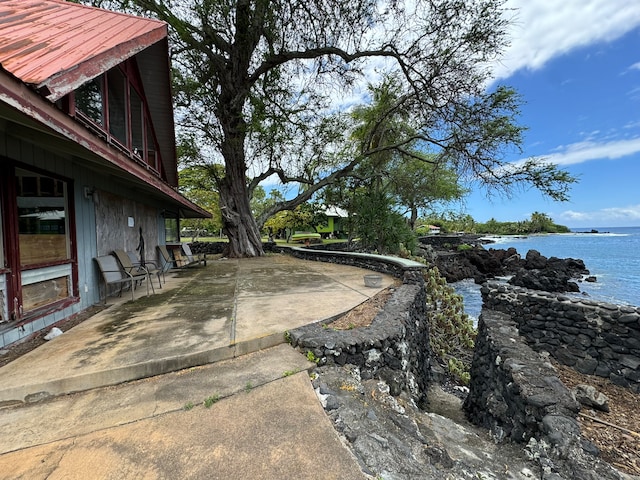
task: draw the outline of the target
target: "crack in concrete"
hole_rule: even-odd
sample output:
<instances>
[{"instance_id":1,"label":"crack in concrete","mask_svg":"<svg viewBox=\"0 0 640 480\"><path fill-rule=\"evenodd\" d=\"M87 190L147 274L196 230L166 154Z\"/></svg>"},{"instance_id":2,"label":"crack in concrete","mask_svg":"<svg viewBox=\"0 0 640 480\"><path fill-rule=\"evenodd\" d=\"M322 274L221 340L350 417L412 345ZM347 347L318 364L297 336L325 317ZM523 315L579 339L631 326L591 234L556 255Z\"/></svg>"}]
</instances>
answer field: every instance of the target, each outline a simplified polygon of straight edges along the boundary
<instances>
[{"instance_id":1,"label":"crack in concrete","mask_svg":"<svg viewBox=\"0 0 640 480\"><path fill-rule=\"evenodd\" d=\"M235 287L234 291L232 312L231 313L230 331L229 333L230 338L229 345L235 345L236 343L237 312L238 306L238 300L240 289L240 283L239 266L236 272Z\"/></svg>"}]
</instances>

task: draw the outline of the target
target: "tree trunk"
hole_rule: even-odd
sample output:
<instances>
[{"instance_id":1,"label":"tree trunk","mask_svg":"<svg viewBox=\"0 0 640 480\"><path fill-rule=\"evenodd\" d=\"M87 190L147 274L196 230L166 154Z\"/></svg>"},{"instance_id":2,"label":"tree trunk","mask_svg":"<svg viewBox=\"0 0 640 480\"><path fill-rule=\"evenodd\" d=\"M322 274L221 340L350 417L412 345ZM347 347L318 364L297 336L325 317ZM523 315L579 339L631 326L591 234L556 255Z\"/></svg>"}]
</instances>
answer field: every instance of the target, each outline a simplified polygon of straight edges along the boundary
<instances>
[{"instance_id":1,"label":"tree trunk","mask_svg":"<svg viewBox=\"0 0 640 480\"><path fill-rule=\"evenodd\" d=\"M225 162L225 176L219 183L220 205L223 224L223 231L227 235L229 242L226 253L227 256L233 258L262 256L264 252L260 233L250 207L250 199L246 175L246 167L244 147L244 124L239 113L235 112L227 117L232 121L222 122L225 135L221 145L221 149Z\"/></svg>"},{"instance_id":2,"label":"tree trunk","mask_svg":"<svg viewBox=\"0 0 640 480\"><path fill-rule=\"evenodd\" d=\"M220 199L223 223L223 231L227 235L229 242L226 253L227 256L233 258L262 256L264 253L260 233L252 214L246 184L234 179L227 174L220 189Z\"/></svg>"},{"instance_id":3,"label":"tree trunk","mask_svg":"<svg viewBox=\"0 0 640 480\"><path fill-rule=\"evenodd\" d=\"M418 212L417 208L413 205L411 205L411 212L409 221L410 227L412 231L415 231L415 225L417 221L418 216Z\"/></svg>"}]
</instances>

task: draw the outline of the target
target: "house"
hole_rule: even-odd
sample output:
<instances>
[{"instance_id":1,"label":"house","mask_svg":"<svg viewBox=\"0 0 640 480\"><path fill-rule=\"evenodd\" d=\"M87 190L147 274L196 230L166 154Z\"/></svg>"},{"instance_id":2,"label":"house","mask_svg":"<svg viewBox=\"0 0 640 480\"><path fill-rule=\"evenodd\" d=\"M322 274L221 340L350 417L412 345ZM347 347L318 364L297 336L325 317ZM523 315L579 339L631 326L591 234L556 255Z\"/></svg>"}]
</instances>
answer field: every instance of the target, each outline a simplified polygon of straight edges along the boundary
<instances>
[{"instance_id":1,"label":"house","mask_svg":"<svg viewBox=\"0 0 640 480\"><path fill-rule=\"evenodd\" d=\"M321 225L316 227L316 232L321 234L323 238L331 238L336 237L340 238L340 236L345 234L348 230L346 221L348 217L348 213L344 210L338 207L330 206L325 209L324 213L327 217L327 221L326 225Z\"/></svg>"},{"instance_id":2,"label":"house","mask_svg":"<svg viewBox=\"0 0 640 480\"><path fill-rule=\"evenodd\" d=\"M179 241L179 218L205 218L211 215L179 194L166 23L57 0L0 0L0 348L82 311L99 302L104 293L93 258L120 249L134 252L143 238L148 258L155 255L157 245Z\"/></svg>"}]
</instances>

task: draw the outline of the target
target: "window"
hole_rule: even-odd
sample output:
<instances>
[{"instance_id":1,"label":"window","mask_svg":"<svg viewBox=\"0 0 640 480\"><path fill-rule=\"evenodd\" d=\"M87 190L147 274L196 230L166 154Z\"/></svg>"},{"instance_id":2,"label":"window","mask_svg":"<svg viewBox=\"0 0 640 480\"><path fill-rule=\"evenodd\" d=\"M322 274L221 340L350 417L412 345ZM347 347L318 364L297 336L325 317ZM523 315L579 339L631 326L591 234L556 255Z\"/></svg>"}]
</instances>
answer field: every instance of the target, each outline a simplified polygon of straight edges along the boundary
<instances>
[{"instance_id":1,"label":"window","mask_svg":"<svg viewBox=\"0 0 640 480\"><path fill-rule=\"evenodd\" d=\"M131 113L131 142L132 152L139 157L144 159L145 153L144 138L144 121L143 104L141 98L134 89L131 89L130 97Z\"/></svg>"},{"instance_id":2,"label":"window","mask_svg":"<svg viewBox=\"0 0 640 480\"><path fill-rule=\"evenodd\" d=\"M69 106L67 111L75 111L78 118L90 127L99 126L96 132L127 151L138 160L141 160L158 173L160 169L160 161L156 138L150 119L141 81L135 73L138 66L132 61L110 70L105 74L84 84L74 92L75 110ZM60 102L60 108L64 108L64 102Z\"/></svg>"},{"instance_id":3,"label":"window","mask_svg":"<svg viewBox=\"0 0 640 480\"><path fill-rule=\"evenodd\" d=\"M126 78L118 68L113 68L107 74L108 98L108 113L109 133L124 146L128 145L127 99L126 90Z\"/></svg>"},{"instance_id":4,"label":"window","mask_svg":"<svg viewBox=\"0 0 640 480\"><path fill-rule=\"evenodd\" d=\"M20 264L24 266L42 264L62 261L70 259L68 231L66 183L57 179L16 168L16 182L18 226L18 238L20 249Z\"/></svg>"},{"instance_id":5,"label":"window","mask_svg":"<svg viewBox=\"0 0 640 480\"><path fill-rule=\"evenodd\" d=\"M66 298L70 296L70 278L67 276L62 276L27 285L23 285L22 289L23 303L22 307L24 312L28 312L37 308Z\"/></svg>"},{"instance_id":6,"label":"window","mask_svg":"<svg viewBox=\"0 0 640 480\"><path fill-rule=\"evenodd\" d=\"M0 267L4 266L11 274L0 275L0 317L18 321L34 318L51 305L69 301L78 292L73 279L78 277L72 249L73 239L70 199L71 183L61 178L15 166L6 165L0 176L0 192L4 192L3 202L4 226L5 230L2 239L4 243L4 260Z\"/></svg>"},{"instance_id":7,"label":"window","mask_svg":"<svg viewBox=\"0 0 640 480\"><path fill-rule=\"evenodd\" d=\"M179 243L180 239L178 229L178 217L165 217L165 243Z\"/></svg>"},{"instance_id":8,"label":"window","mask_svg":"<svg viewBox=\"0 0 640 480\"><path fill-rule=\"evenodd\" d=\"M77 89L75 95L76 108L91 120L98 125L103 126L104 124L103 114L104 108L102 77L99 77L88 82Z\"/></svg>"},{"instance_id":9,"label":"window","mask_svg":"<svg viewBox=\"0 0 640 480\"><path fill-rule=\"evenodd\" d=\"M147 122L147 161L150 166L156 170L159 170L158 165L156 153L156 146L154 137L152 133L151 127Z\"/></svg>"}]
</instances>

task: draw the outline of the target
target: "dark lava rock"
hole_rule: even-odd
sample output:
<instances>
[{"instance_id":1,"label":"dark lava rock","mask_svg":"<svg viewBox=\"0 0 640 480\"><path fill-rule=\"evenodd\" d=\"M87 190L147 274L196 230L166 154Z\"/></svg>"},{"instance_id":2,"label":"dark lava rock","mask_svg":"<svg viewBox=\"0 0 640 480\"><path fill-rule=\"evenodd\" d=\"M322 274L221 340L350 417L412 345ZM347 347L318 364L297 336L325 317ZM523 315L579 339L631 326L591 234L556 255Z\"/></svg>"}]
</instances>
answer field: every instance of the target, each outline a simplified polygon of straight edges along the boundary
<instances>
[{"instance_id":1,"label":"dark lava rock","mask_svg":"<svg viewBox=\"0 0 640 480\"><path fill-rule=\"evenodd\" d=\"M590 273L582 260L570 258L562 259L556 257L552 257L548 259L535 250L529 250L526 256L523 268L518 270L509 282L514 285L536 290L541 290L551 292L579 292L579 287L574 280Z\"/></svg>"}]
</instances>

